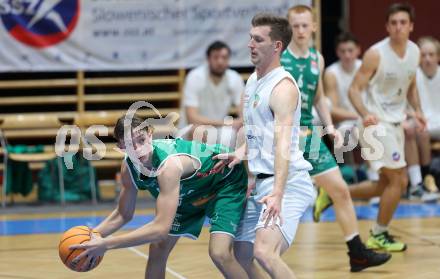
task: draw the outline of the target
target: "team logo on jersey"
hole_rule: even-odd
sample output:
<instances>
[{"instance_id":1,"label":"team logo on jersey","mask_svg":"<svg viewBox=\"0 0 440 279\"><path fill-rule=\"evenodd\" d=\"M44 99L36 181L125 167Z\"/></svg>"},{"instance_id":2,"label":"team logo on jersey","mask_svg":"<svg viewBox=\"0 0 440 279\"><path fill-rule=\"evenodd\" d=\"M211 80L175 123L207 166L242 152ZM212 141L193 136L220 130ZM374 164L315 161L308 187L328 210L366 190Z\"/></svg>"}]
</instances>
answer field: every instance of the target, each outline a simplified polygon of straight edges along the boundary
<instances>
[{"instance_id":1,"label":"team logo on jersey","mask_svg":"<svg viewBox=\"0 0 440 279\"><path fill-rule=\"evenodd\" d=\"M280 62L284 64L290 64L292 61L290 58L282 56L280 59ZM283 54L284 56L284 51Z\"/></svg>"},{"instance_id":2,"label":"team logo on jersey","mask_svg":"<svg viewBox=\"0 0 440 279\"><path fill-rule=\"evenodd\" d=\"M318 64L315 60L311 60L311 73L315 75L318 75L319 73L319 69Z\"/></svg>"},{"instance_id":3,"label":"team logo on jersey","mask_svg":"<svg viewBox=\"0 0 440 279\"><path fill-rule=\"evenodd\" d=\"M400 153L398 152L393 152L392 155L392 159L395 161L399 161L400 159Z\"/></svg>"},{"instance_id":4,"label":"team logo on jersey","mask_svg":"<svg viewBox=\"0 0 440 279\"><path fill-rule=\"evenodd\" d=\"M0 0L0 17L3 24L10 35L18 41L29 46L36 48L45 48L59 43L68 38L75 28L79 19L80 7L79 0Z\"/></svg>"},{"instance_id":5,"label":"team logo on jersey","mask_svg":"<svg viewBox=\"0 0 440 279\"><path fill-rule=\"evenodd\" d=\"M301 72L302 73L306 67L306 65L299 64L295 64L295 65L298 69L300 73Z\"/></svg>"},{"instance_id":6,"label":"team logo on jersey","mask_svg":"<svg viewBox=\"0 0 440 279\"><path fill-rule=\"evenodd\" d=\"M254 97L253 106L254 109L258 106L260 99L259 95L255 95Z\"/></svg>"}]
</instances>

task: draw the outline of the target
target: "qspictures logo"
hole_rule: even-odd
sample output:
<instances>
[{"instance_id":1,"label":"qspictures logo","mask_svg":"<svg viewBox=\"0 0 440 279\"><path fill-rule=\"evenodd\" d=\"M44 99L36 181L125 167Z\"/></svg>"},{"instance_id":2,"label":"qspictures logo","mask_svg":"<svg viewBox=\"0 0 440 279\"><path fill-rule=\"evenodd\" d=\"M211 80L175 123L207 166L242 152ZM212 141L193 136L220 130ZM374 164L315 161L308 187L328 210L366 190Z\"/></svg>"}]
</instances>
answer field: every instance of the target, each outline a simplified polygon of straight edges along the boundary
<instances>
[{"instance_id":1,"label":"qspictures logo","mask_svg":"<svg viewBox=\"0 0 440 279\"><path fill-rule=\"evenodd\" d=\"M75 28L79 19L80 9L80 0L0 0L0 19L8 33L19 42L35 48L43 48L58 44L68 38Z\"/></svg>"}]
</instances>

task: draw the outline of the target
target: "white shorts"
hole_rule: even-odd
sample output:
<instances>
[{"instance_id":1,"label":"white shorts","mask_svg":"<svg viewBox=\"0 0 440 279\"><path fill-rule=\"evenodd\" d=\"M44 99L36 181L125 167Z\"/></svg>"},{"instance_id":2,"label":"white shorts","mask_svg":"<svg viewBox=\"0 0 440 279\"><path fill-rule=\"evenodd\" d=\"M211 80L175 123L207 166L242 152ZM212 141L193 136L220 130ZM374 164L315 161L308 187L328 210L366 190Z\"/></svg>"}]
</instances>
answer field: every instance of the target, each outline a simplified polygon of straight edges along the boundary
<instances>
[{"instance_id":1,"label":"white shorts","mask_svg":"<svg viewBox=\"0 0 440 279\"><path fill-rule=\"evenodd\" d=\"M316 192L312 184L311 179L307 171L300 171L293 174L287 181L282 203L281 216L283 223L281 227L278 219L277 224L280 229L282 234L289 246L291 245L294 239L300 219L304 214L308 206L312 204L316 197ZM248 199L245 212L240 222L235 239L235 241L240 241L255 242L256 230L263 227L266 223L262 221L262 215L266 206L256 202L273 191L274 176L266 179L257 180L256 189L256 193Z\"/></svg>"},{"instance_id":2,"label":"white shorts","mask_svg":"<svg viewBox=\"0 0 440 279\"><path fill-rule=\"evenodd\" d=\"M363 159L369 161L370 165L373 170L378 171L384 167L394 169L402 168L406 166L404 151L405 137L403 128L401 124L394 124L385 122L381 122L377 125L365 127L361 126L360 129L360 143L362 147L362 155Z\"/></svg>"}]
</instances>

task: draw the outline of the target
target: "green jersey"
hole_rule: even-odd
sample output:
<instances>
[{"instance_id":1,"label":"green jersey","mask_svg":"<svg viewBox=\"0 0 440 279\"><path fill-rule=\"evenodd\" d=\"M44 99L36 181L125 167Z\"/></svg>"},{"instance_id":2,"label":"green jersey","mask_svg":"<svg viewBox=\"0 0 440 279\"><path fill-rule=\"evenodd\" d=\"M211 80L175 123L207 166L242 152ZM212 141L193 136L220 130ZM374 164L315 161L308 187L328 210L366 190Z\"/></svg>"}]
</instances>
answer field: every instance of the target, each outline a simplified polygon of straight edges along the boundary
<instances>
[{"instance_id":1,"label":"green jersey","mask_svg":"<svg viewBox=\"0 0 440 279\"><path fill-rule=\"evenodd\" d=\"M285 69L287 71L293 76L296 81L301 92L301 114L300 125L307 127L314 132L304 138L305 142L303 152L303 156L308 162L312 164L313 169L309 173L312 177L320 174L334 168L337 168L337 164L332 154L321 140L319 131L313 129L312 124L313 117L312 112L314 101L316 94L320 76L319 63L319 55L315 48L310 48L308 58L297 58L288 48L284 51L281 57L281 63ZM317 138L318 135L319 143L311 139Z\"/></svg>"},{"instance_id":2,"label":"green jersey","mask_svg":"<svg viewBox=\"0 0 440 279\"><path fill-rule=\"evenodd\" d=\"M182 236L187 236L194 238L198 237L206 216L210 218L211 226L211 232L223 232L234 236L244 207L247 184L247 174L243 164L236 165L233 169L226 168L220 172L214 172L213 167L218 161L211 158L220 153L230 152L229 148L221 145L209 145L193 141L188 141L180 139L153 140L152 163L152 171L158 170L169 157L174 156L185 155L194 158L196 171L188 177L180 180L180 194L178 208L169 235ZM157 178L144 176L127 156L126 160L133 183L139 190L148 190L154 198L158 197L160 190Z\"/></svg>"},{"instance_id":3,"label":"green jersey","mask_svg":"<svg viewBox=\"0 0 440 279\"><path fill-rule=\"evenodd\" d=\"M180 180L180 192L181 199L189 200L196 203L201 202L197 199L205 199L215 193L219 184L218 182L224 178L231 170L225 169L223 173L216 173L211 170L217 162L212 160L212 156L222 153L229 152L228 148L220 145L208 145L193 141L188 141L180 139L161 139L157 140L153 140L152 165L152 171L158 170L169 157L179 155L186 155L193 158L197 161L196 171L189 177ZM142 175L129 158L126 159L136 187L140 190L148 190L156 199L159 193L159 186L156 178L152 178Z\"/></svg>"},{"instance_id":4,"label":"green jersey","mask_svg":"<svg viewBox=\"0 0 440 279\"><path fill-rule=\"evenodd\" d=\"M281 61L282 66L294 77L301 92L301 114L300 125L303 126L311 127L313 118L312 110L318 85L320 72L319 67L319 56L315 48L309 48L309 56L306 58L297 58L288 48L282 53Z\"/></svg>"}]
</instances>

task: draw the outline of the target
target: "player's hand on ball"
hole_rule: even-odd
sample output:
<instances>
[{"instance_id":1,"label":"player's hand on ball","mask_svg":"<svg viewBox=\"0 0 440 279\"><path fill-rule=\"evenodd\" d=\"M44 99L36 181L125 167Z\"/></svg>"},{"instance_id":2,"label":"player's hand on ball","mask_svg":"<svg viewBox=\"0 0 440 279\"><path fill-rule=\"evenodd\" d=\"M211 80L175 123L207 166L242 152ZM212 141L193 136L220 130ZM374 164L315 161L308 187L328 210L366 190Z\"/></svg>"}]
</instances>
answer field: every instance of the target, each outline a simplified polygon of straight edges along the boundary
<instances>
[{"instance_id":1,"label":"player's hand on ball","mask_svg":"<svg viewBox=\"0 0 440 279\"><path fill-rule=\"evenodd\" d=\"M85 256L88 259L79 267L79 271L87 270L95 266L98 262L98 258L103 256L106 251L107 251L107 247L104 239L100 235L96 233L92 233L92 236L90 241L80 244L73 245L69 247L71 250L78 249L82 249L86 250L76 257L72 262L73 265L75 265L81 261Z\"/></svg>"}]
</instances>

